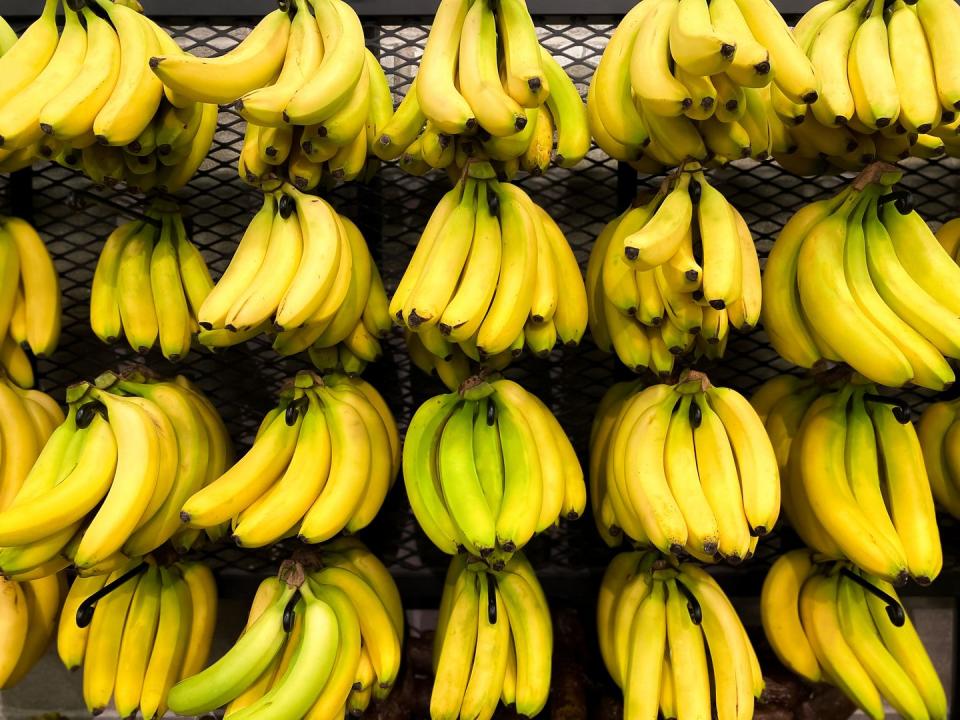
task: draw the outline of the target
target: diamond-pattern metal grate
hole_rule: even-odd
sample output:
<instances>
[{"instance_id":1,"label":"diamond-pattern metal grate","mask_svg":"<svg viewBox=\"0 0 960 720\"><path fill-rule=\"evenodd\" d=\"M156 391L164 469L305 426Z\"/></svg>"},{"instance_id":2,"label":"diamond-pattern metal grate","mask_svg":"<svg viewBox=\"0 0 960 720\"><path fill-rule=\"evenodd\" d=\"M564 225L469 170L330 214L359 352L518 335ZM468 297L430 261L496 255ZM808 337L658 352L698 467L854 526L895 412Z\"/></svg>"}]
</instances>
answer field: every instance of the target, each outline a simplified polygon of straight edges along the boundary
<instances>
[{"instance_id":1,"label":"diamond-pattern metal grate","mask_svg":"<svg viewBox=\"0 0 960 720\"><path fill-rule=\"evenodd\" d=\"M30 179L0 177L0 211L10 211L10 198L32 180L32 208L19 201L16 213L31 217L55 256L62 280L65 318L62 342L53 359L39 363L41 386L61 399L66 385L137 358L126 346L105 347L92 335L88 320L90 282L100 248L111 229L124 219L116 210L97 203L99 197L136 210L144 200L95 188L82 175L55 165L39 165ZM390 293L396 286L429 215L448 184L443 172L415 179L389 163L369 185L344 185L331 192L329 200L363 230ZM305 359L281 359L263 339L215 355L196 349L180 366L169 365L156 350L144 361L163 374L182 372L200 385L222 413L240 450L244 448L282 381L308 364ZM216 278L226 268L235 245L262 198L237 178L236 164L244 128L243 119L224 111L211 153L195 179L178 195L195 243L201 248ZM521 179L520 185L558 221L584 269L594 237L617 212L618 196L631 197L633 178L595 148L575 171L552 168L545 177ZM613 357L602 354L588 339L575 351L558 351L550 360L524 359L508 372L551 405L584 459L592 414L600 397L613 382L630 376ZM742 162L711 174L719 188L743 214L753 230L762 262L785 221L806 202L825 196L845 180L836 177L798 178L771 163ZM401 581L435 602L447 561L415 527L399 482L376 522L363 535ZM570 597L591 584L570 581L598 575L609 556L588 517L534 541L527 551L554 597ZM541 37L584 93L614 24L591 19L590 23L553 17L537 19ZM364 375L382 392L403 429L418 404L443 388L411 366L399 331L385 343L385 357ZM428 18L413 18L398 24L367 25L368 45L378 53L398 99L408 90L427 36ZM771 349L761 329L731 340L725 360L708 368L714 381L749 394L765 377L791 369ZM960 208L956 161L913 162L903 184L915 192L920 212L930 221L943 222ZM250 31L250 19L213 18L200 25L175 19L165 24L182 46L199 55L219 54L231 48ZM204 551L223 574L262 573L273 570L290 549L284 545L260 551L242 551L224 543ZM762 571L789 536L765 540L749 570ZM904 396L918 407L930 396L907 390ZM638 188L654 188L662 178L640 177Z\"/></svg>"}]
</instances>

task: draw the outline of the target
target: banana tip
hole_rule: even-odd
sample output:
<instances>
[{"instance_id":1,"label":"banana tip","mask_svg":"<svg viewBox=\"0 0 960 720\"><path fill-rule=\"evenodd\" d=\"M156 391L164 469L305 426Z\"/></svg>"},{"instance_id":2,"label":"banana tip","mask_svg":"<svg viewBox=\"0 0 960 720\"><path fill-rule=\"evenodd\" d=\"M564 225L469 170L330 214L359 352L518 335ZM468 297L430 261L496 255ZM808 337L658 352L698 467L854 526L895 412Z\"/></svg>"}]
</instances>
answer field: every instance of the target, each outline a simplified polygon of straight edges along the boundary
<instances>
[{"instance_id":1,"label":"banana tip","mask_svg":"<svg viewBox=\"0 0 960 720\"><path fill-rule=\"evenodd\" d=\"M183 523L188 523L192 520L190 514L184 511L180 511L180 518Z\"/></svg>"},{"instance_id":2,"label":"banana tip","mask_svg":"<svg viewBox=\"0 0 960 720\"><path fill-rule=\"evenodd\" d=\"M159 56L155 56L150 58L149 65L151 69L156 69L162 62L163 58Z\"/></svg>"}]
</instances>

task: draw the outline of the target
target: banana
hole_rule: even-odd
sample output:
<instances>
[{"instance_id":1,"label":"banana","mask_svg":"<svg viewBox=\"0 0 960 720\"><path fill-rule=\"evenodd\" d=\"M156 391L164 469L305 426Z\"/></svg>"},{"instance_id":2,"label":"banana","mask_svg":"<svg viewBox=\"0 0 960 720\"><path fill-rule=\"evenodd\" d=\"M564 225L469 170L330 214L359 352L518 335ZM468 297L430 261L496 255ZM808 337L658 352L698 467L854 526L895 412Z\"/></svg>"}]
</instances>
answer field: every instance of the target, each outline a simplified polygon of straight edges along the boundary
<instances>
[{"instance_id":1,"label":"banana","mask_svg":"<svg viewBox=\"0 0 960 720\"><path fill-rule=\"evenodd\" d=\"M905 356L857 305L842 271L847 219L855 204L856 196L850 196L836 212L817 224L803 243L798 260L798 286L803 312L829 346L835 348L855 337L857 353L846 352L846 359L860 372L872 380L896 387L910 380L913 372Z\"/></svg>"},{"instance_id":2,"label":"banana","mask_svg":"<svg viewBox=\"0 0 960 720\"><path fill-rule=\"evenodd\" d=\"M624 677L624 714L634 718L656 717L660 701L661 687L663 683L664 658L667 642L667 630L665 584L655 581L649 595L640 603L630 628L630 653Z\"/></svg>"},{"instance_id":3,"label":"banana","mask_svg":"<svg viewBox=\"0 0 960 720\"><path fill-rule=\"evenodd\" d=\"M18 37L15 31L10 26L8 22L0 18L0 56L1 56L10 50L17 41Z\"/></svg>"},{"instance_id":4,"label":"banana","mask_svg":"<svg viewBox=\"0 0 960 720\"><path fill-rule=\"evenodd\" d=\"M365 58L363 28L354 10L348 5L337 0L316 0L313 5L323 42L323 57L319 65L286 106L284 115L287 121L299 125L310 125L328 120L343 108L356 100L357 85L365 70ZM365 102L370 97L363 93Z\"/></svg>"},{"instance_id":5,"label":"banana","mask_svg":"<svg viewBox=\"0 0 960 720\"><path fill-rule=\"evenodd\" d=\"M226 328L231 329L243 329L252 327L275 315L286 291L295 275L302 258L303 237L300 223L293 211L294 200L288 196L281 196L278 206L278 213L274 218L266 251L262 263L247 289L234 302L226 315Z\"/></svg>"},{"instance_id":6,"label":"banana","mask_svg":"<svg viewBox=\"0 0 960 720\"><path fill-rule=\"evenodd\" d=\"M719 528L719 538L718 551L729 560L735 563L743 560L749 546L750 526L745 511L745 504L737 467L739 459L728 435L721 415L714 409L703 394L699 393L694 396L691 413L691 420L697 464L704 492L717 520ZM699 415L699 426L696 421Z\"/></svg>"},{"instance_id":7,"label":"banana","mask_svg":"<svg viewBox=\"0 0 960 720\"><path fill-rule=\"evenodd\" d=\"M110 427L102 417L96 414L90 425L78 439L78 456L76 464L59 483L41 495L29 497L0 513L0 544L5 546L28 544L48 536L51 528L61 528L80 520L102 500L110 488L113 481L117 455L117 445Z\"/></svg>"},{"instance_id":8,"label":"banana","mask_svg":"<svg viewBox=\"0 0 960 720\"><path fill-rule=\"evenodd\" d=\"M64 90L50 99L43 107L39 114L38 121L43 132L63 141L71 141L91 131L96 117L109 99L119 78L121 60L119 39L111 24L87 7L82 11L87 33L87 48L77 76Z\"/></svg>"},{"instance_id":9,"label":"banana","mask_svg":"<svg viewBox=\"0 0 960 720\"><path fill-rule=\"evenodd\" d=\"M169 216L164 216L162 230L150 257L150 287L153 294L153 305L156 311L159 341L164 356L172 362L177 362L189 351L190 329L190 315L177 261L177 250L173 242L173 219Z\"/></svg>"},{"instance_id":10,"label":"banana","mask_svg":"<svg viewBox=\"0 0 960 720\"><path fill-rule=\"evenodd\" d=\"M885 646L871 616L864 594L864 590L847 578L840 578L838 585L838 611L840 626L852 649L881 694L904 717L929 717L925 704L916 687Z\"/></svg>"},{"instance_id":11,"label":"banana","mask_svg":"<svg viewBox=\"0 0 960 720\"><path fill-rule=\"evenodd\" d=\"M197 102L217 104L230 104L255 89L267 86L277 74L283 63L291 28L291 21L288 13L278 9L265 16L242 42L226 54L215 58L198 58L185 53L173 55L160 55L143 59L159 80L184 98Z\"/></svg>"},{"instance_id":12,"label":"banana","mask_svg":"<svg viewBox=\"0 0 960 720\"><path fill-rule=\"evenodd\" d=\"M149 70L150 56L161 49L153 30L139 14L129 8L101 1L100 7L104 9L117 32L120 48L120 61L118 74L112 93L95 117L92 128L100 144L123 146L135 142L153 118L163 93L163 82Z\"/></svg>"},{"instance_id":13,"label":"banana","mask_svg":"<svg viewBox=\"0 0 960 720\"><path fill-rule=\"evenodd\" d=\"M477 119L471 106L457 88L455 83L457 72L460 40L470 4L468 0L443 0L436 13L421 61L419 80L411 90L416 92L418 102L425 116L435 123L443 132L453 135L461 134L476 127Z\"/></svg>"},{"instance_id":14,"label":"banana","mask_svg":"<svg viewBox=\"0 0 960 720\"><path fill-rule=\"evenodd\" d=\"M939 574L943 561L939 533L936 529L935 511L920 444L912 424L899 422L889 407L872 403L867 406L876 431L877 442L884 470L885 488L894 525L903 543L910 575L921 585L929 584Z\"/></svg>"},{"instance_id":15,"label":"banana","mask_svg":"<svg viewBox=\"0 0 960 720\"><path fill-rule=\"evenodd\" d=\"M689 225L692 217L693 207L689 193L690 175L685 173L679 177L674 186L662 201L650 220L639 229L623 238L624 256L640 270L648 270L665 263L674 255L685 236L684 231Z\"/></svg>"},{"instance_id":16,"label":"banana","mask_svg":"<svg viewBox=\"0 0 960 720\"><path fill-rule=\"evenodd\" d=\"M6 687L7 681L15 671L19 659L26 643L29 624L28 610L23 589L18 582L0 579L0 606L4 610L0 615L0 627L3 631L0 646L0 686Z\"/></svg>"},{"instance_id":17,"label":"banana","mask_svg":"<svg viewBox=\"0 0 960 720\"><path fill-rule=\"evenodd\" d=\"M696 209L703 256L703 279L702 286L704 298L713 308L719 310L733 304L742 295L741 257L741 243L735 215L733 209L722 195L708 183L702 173L694 175L700 186L700 199Z\"/></svg>"},{"instance_id":18,"label":"banana","mask_svg":"<svg viewBox=\"0 0 960 720\"><path fill-rule=\"evenodd\" d=\"M898 258L913 279L931 295L955 315L960 307L960 289L942 284L957 282L960 278L960 269L943 249L923 220L914 210L904 215L887 203L879 213L896 250Z\"/></svg>"},{"instance_id":19,"label":"banana","mask_svg":"<svg viewBox=\"0 0 960 720\"><path fill-rule=\"evenodd\" d=\"M677 582L683 582L700 603L702 612L702 627L706 643L709 649L715 681L715 706L718 717L749 718L753 716L755 694L758 699L764 689L761 675L759 691L755 690L751 645L741 621L726 596L710 575L697 566L685 564L680 567L681 575Z\"/></svg>"},{"instance_id":20,"label":"banana","mask_svg":"<svg viewBox=\"0 0 960 720\"><path fill-rule=\"evenodd\" d=\"M406 94L387 123L379 131L378 137L372 148L373 153L383 160L396 160L416 138L427 120L419 103L416 78L414 78Z\"/></svg>"},{"instance_id":21,"label":"banana","mask_svg":"<svg viewBox=\"0 0 960 720\"><path fill-rule=\"evenodd\" d=\"M809 51L810 61L820 82L820 97L811 107L813 114L822 125L830 127L846 124L855 114L856 108L848 74L849 57L852 45L861 22L866 0L857 0L825 21L813 41Z\"/></svg>"},{"instance_id":22,"label":"banana","mask_svg":"<svg viewBox=\"0 0 960 720\"><path fill-rule=\"evenodd\" d=\"M672 19L669 35L669 51L677 65L693 75L714 75L724 71L731 63L738 49L732 37L725 37L714 28L707 3L703 0L678 0L676 12Z\"/></svg>"},{"instance_id":23,"label":"banana","mask_svg":"<svg viewBox=\"0 0 960 720\"><path fill-rule=\"evenodd\" d=\"M504 466L504 489L500 512L496 520L496 536L498 545L508 553L524 546L537 530L542 513L543 485L552 479L545 480L533 428L525 415L499 391L493 395L499 429Z\"/></svg>"},{"instance_id":24,"label":"banana","mask_svg":"<svg viewBox=\"0 0 960 720\"><path fill-rule=\"evenodd\" d=\"M474 336L479 328L493 300L499 275L502 250L501 227L493 211L496 206L488 183L481 183L478 187L476 220L473 239L464 266L462 279L442 314L438 323L441 332L449 337L451 341L459 342Z\"/></svg>"},{"instance_id":25,"label":"banana","mask_svg":"<svg viewBox=\"0 0 960 720\"><path fill-rule=\"evenodd\" d=\"M94 518L85 531L74 558L77 568L88 568L101 562L118 550L136 527L150 504L161 466L161 439L153 419L138 403L106 392L98 392L95 397L106 405L117 446L116 472L109 490Z\"/></svg>"},{"instance_id":26,"label":"banana","mask_svg":"<svg viewBox=\"0 0 960 720\"><path fill-rule=\"evenodd\" d=\"M65 589L65 580L62 574L54 574L26 581L21 584L26 608L26 618L29 623L29 629L15 667L4 683L4 687L12 687L18 684L28 672L32 670L47 650L51 638L55 632Z\"/></svg>"},{"instance_id":27,"label":"banana","mask_svg":"<svg viewBox=\"0 0 960 720\"><path fill-rule=\"evenodd\" d=\"M850 87L855 101L856 117L869 128L882 128L897 120L900 110L900 101L896 80L891 62L887 30L883 15L883 6L873 1L864 12L866 16L855 33L849 55L848 72Z\"/></svg>"},{"instance_id":28,"label":"banana","mask_svg":"<svg viewBox=\"0 0 960 720\"><path fill-rule=\"evenodd\" d=\"M650 14L638 32L630 63L630 80L635 96L643 101L645 110L658 115L674 116L682 113L693 105L693 99L684 83L672 76L670 69L670 51L672 47L670 36L678 11L677 2L660 2L650 9Z\"/></svg>"},{"instance_id":29,"label":"banana","mask_svg":"<svg viewBox=\"0 0 960 720\"><path fill-rule=\"evenodd\" d=\"M586 107L578 90L566 72L545 48L541 48L541 64L546 82L551 92L545 101L557 130L556 150L554 160L560 167L571 168L577 165L586 155L590 148L590 132Z\"/></svg>"},{"instance_id":30,"label":"banana","mask_svg":"<svg viewBox=\"0 0 960 720\"><path fill-rule=\"evenodd\" d=\"M212 573L208 567L201 563L182 563L178 567L189 594L191 613L190 629L185 652L180 668L179 680L193 675L203 669L207 662L216 626L217 612L217 587Z\"/></svg>"},{"instance_id":31,"label":"banana","mask_svg":"<svg viewBox=\"0 0 960 720\"><path fill-rule=\"evenodd\" d=\"M83 697L88 710L98 714L108 706L115 687L124 628L130 607L141 579L137 578L118 587L99 603L90 625L84 658L83 687ZM110 574L107 579L108 583L118 580L130 567L125 567Z\"/></svg>"},{"instance_id":32,"label":"banana","mask_svg":"<svg viewBox=\"0 0 960 720\"><path fill-rule=\"evenodd\" d=\"M917 431L924 457L925 465L933 494L938 503L954 515L958 507L955 485L955 474L951 460L954 454L946 441L947 435L954 432L952 427L956 418L956 412L951 404L942 402L930 405L923 413L917 426Z\"/></svg>"},{"instance_id":33,"label":"banana","mask_svg":"<svg viewBox=\"0 0 960 720\"><path fill-rule=\"evenodd\" d=\"M276 541L293 528L306 514L319 495L328 477L331 459L331 442L326 419L317 394L311 392L307 394L309 405L304 416L294 451L289 464L275 485L253 506L245 510L233 532L233 536L238 545L245 547L259 547Z\"/></svg>"},{"instance_id":34,"label":"banana","mask_svg":"<svg viewBox=\"0 0 960 720\"><path fill-rule=\"evenodd\" d=\"M334 536L349 522L350 518L361 504L363 492L367 489L375 449L362 417L352 405L339 401L327 390L321 387L318 391L321 398L332 445L339 450L332 455L329 475L326 483L310 509L306 513L299 531L300 538L308 542L320 542Z\"/></svg>"},{"instance_id":35,"label":"banana","mask_svg":"<svg viewBox=\"0 0 960 720\"><path fill-rule=\"evenodd\" d=\"M521 189L509 184L502 184L494 188L499 199L501 234L503 244L500 273L493 301L477 333L477 346L480 353L488 357L495 355L509 348L520 332L531 307L537 269L536 254L537 239L534 221L529 212L526 198Z\"/></svg>"},{"instance_id":36,"label":"banana","mask_svg":"<svg viewBox=\"0 0 960 720\"><path fill-rule=\"evenodd\" d=\"M405 274L415 272L417 276L402 309L402 316L408 326L414 329L423 324L436 325L443 311L453 297L457 283L469 254L475 227L477 194L476 182L468 178L463 189L463 194L457 207L444 222L442 232L448 237L443 244L430 243L429 253L424 259L422 266L417 265L415 257L411 262ZM429 224L422 242L431 229Z\"/></svg>"},{"instance_id":37,"label":"banana","mask_svg":"<svg viewBox=\"0 0 960 720\"><path fill-rule=\"evenodd\" d=\"M548 699L551 675L551 659L553 647L553 631L549 610L543 592L526 559L521 554L502 572L495 574L498 589L503 599L514 640L517 664L516 699L516 712L533 718L542 710Z\"/></svg>"},{"instance_id":38,"label":"banana","mask_svg":"<svg viewBox=\"0 0 960 720\"><path fill-rule=\"evenodd\" d=\"M466 14L462 28L459 52L458 77L460 90L467 101L480 127L494 136L503 137L523 130L527 122L526 113L520 105L507 91L501 84L497 59L497 26L493 11L487 3L474 3ZM507 13L508 8L500 8L501 12Z\"/></svg>"},{"instance_id":39,"label":"banana","mask_svg":"<svg viewBox=\"0 0 960 720\"><path fill-rule=\"evenodd\" d=\"M358 616L358 611L354 607L348 594L333 586L320 585L315 587L315 593L319 602L328 604L335 612L339 633L339 641L332 669L316 701L306 714L306 718L335 720L343 714L343 706L351 692L352 683L361 660L361 627Z\"/></svg>"},{"instance_id":40,"label":"banana","mask_svg":"<svg viewBox=\"0 0 960 720\"><path fill-rule=\"evenodd\" d=\"M277 308L275 323L279 328L301 326L317 312L325 302L327 294L334 287L340 263L342 248L336 211L322 199L304 195L292 188L287 188L297 205L297 214L301 227L304 248L300 263Z\"/></svg>"},{"instance_id":41,"label":"banana","mask_svg":"<svg viewBox=\"0 0 960 720\"><path fill-rule=\"evenodd\" d=\"M884 644L900 666L905 670L922 697L932 720L946 718L948 714L946 696L938 675L909 617L905 617L905 624L900 627L894 626L886 610L887 604L869 592L864 594L875 625L879 632ZM890 584L876 577L870 576L865 579L896 600L898 595Z\"/></svg>"},{"instance_id":42,"label":"banana","mask_svg":"<svg viewBox=\"0 0 960 720\"><path fill-rule=\"evenodd\" d=\"M757 41L739 8L734 0L722 0L709 3L710 22L720 36L728 39L735 47L736 51L730 64L723 70L734 82L741 86L754 88L767 86L775 75L767 48Z\"/></svg>"},{"instance_id":43,"label":"banana","mask_svg":"<svg viewBox=\"0 0 960 720\"><path fill-rule=\"evenodd\" d=\"M463 583L450 606L448 621L441 636L438 629L439 651L436 660L436 675L430 700L430 714L432 718L453 720L459 716L463 699L467 689L478 637L478 622L480 602L478 576L467 570Z\"/></svg>"},{"instance_id":44,"label":"banana","mask_svg":"<svg viewBox=\"0 0 960 720\"><path fill-rule=\"evenodd\" d=\"M474 660L460 710L461 717L476 718L491 718L500 700L504 676L508 659L508 648L512 642L510 629L501 594L496 588L492 577L480 572L478 576L479 586L478 621L477 640Z\"/></svg>"},{"instance_id":45,"label":"banana","mask_svg":"<svg viewBox=\"0 0 960 720\"><path fill-rule=\"evenodd\" d=\"M792 103L815 104L819 96L819 81L815 70L810 60L805 56L805 49L798 41L776 8L760 0L736 0L737 5L743 15L748 27L758 42L770 52L770 60L775 72L774 81L777 87Z\"/></svg>"},{"instance_id":46,"label":"banana","mask_svg":"<svg viewBox=\"0 0 960 720\"><path fill-rule=\"evenodd\" d=\"M805 629L826 672L869 717L879 719L884 717L880 694L845 638L840 623L837 602L839 576L814 576L806 582L801 593L800 607Z\"/></svg>"},{"instance_id":47,"label":"banana","mask_svg":"<svg viewBox=\"0 0 960 720\"><path fill-rule=\"evenodd\" d=\"M588 110L596 112L595 121L591 119L591 130L596 137L603 137L598 134L602 129L616 143L627 148L638 148L647 144L649 137L646 122L634 102L632 92L630 67L639 32L647 20L650 7L649 3L638 3L624 17L614 31L597 67L588 98ZM631 153L624 150L612 155L628 158Z\"/></svg>"},{"instance_id":48,"label":"banana","mask_svg":"<svg viewBox=\"0 0 960 720\"><path fill-rule=\"evenodd\" d=\"M893 4L891 13L887 21L889 56L900 104L899 122L910 132L927 132L939 123L941 112L941 105L937 87L933 62L923 27L917 14L912 7L899 0Z\"/></svg>"},{"instance_id":49,"label":"banana","mask_svg":"<svg viewBox=\"0 0 960 720\"><path fill-rule=\"evenodd\" d=\"M138 583L132 599L127 619L124 625L117 666L116 682L114 688L114 700L118 713L125 717L135 714L139 708L144 679L157 631L160 614L161 596L161 570L155 566L151 566Z\"/></svg>"},{"instance_id":50,"label":"banana","mask_svg":"<svg viewBox=\"0 0 960 720\"><path fill-rule=\"evenodd\" d=\"M255 621L251 622L243 634L226 654L215 663L196 675L181 681L172 688L168 695L168 703L171 710L181 715L198 714L217 708L233 699L259 677L281 649L285 636L282 627L284 610L297 589L282 583L282 588L275 598L266 602L267 606Z\"/></svg>"},{"instance_id":51,"label":"banana","mask_svg":"<svg viewBox=\"0 0 960 720\"><path fill-rule=\"evenodd\" d=\"M90 316L91 326L95 334L104 342L111 344L117 341L122 331L121 319L118 298L119 265L126 242L141 229L140 223L134 222L119 226L108 237L101 250L92 282L90 306Z\"/></svg>"},{"instance_id":52,"label":"banana","mask_svg":"<svg viewBox=\"0 0 960 720\"><path fill-rule=\"evenodd\" d=\"M196 527L213 527L232 518L263 494L287 467L294 453L303 419L301 413L296 413L292 424L288 425L286 414L282 412L270 425L263 435L247 454L220 476L189 498L182 508L181 515L183 521Z\"/></svg>"},{"instance_id":53,"label":"banana","mask_svg":"<svg viewBox=\"0 0 960 720\"><path fill-rule=\"evenodd\" d=\"M666 585L667 594L666 603L666 626L671 665L674 675L675 684L679 688L678 678L684 678L685 691L676 693L677 713L678 717L711 717L710 683L708 673L703 634L700 627L694 625L688 612L688 603L679 590L677 581L671 579Z\"/></svg>"},{"instance_id":54,"label":"banana","mask_svg":"<svg viewBox=\"0 0 960 720\"><path fill-rule=\"evenodd\" d=\"M3 228L15 242L20 260L20 278L26 302L25 306L27 341L33 354L41 359L54 353L59 339L61 326L61 297L58 275L49 252L43 240L27 222L18 218L6 217L0 219Z\"/></svg>"},{"instance_id":55,"label":"banana","mask_svg":"<svg viewBox=\"0 0 960 720\"><path fill-rule=\"evenodd\" d=\"M32 23L0 58L0 104L4 104L19 95L20 91L32 84L46 67L56 51L59 39L56 16L60 0L44 0L43 9L38 19Z\"/></svg>"},{"instance_id":56,"label":"banana","mask_svg":"<svg viewBox=\"0 0 960 720\"><path fill-rule=\"evenodd\" d=\"M238 99L235 108L246 120L267 127L277 127L283 124L283 111L297 92L318 68L324 55L324 49L319 27L307 0L294 3L297 11L291 23L283 64L275 84L255 89Z\"/></svg>"},{"instance_id":57,"label":"banana","mask_svg":"<svg viewBox=\"0 0 960 720\"><path fill-rule=\"evenodd\" d=\"M850 390L844 390L834 396L832 402L810 418L800 450L803 488L818 518L840 547L858 566L896 580L908 573L908 565L902 552L873 526L857 504L846 476L843 454L846 435L846 406Z\"/></svg>"},{"instance_id":58,"label":"banana","mask_svg":"<svg viewBox=\"0 0 960 720\"><path fill-rule=\"evenodd\" d=\"M785 553L773 564L764 581L760 597L761 617L765 634L780 661L793 672L812 682L820 682L822 675L820 665L801 620L798 604L801 588L814 571L809 550L801 549Z\"/></svg>"},{"instance_id":59,"label":"banana","mask_svg":"<svg viewBox=\"0 0 960 720\"><path fill-rule=\"evenodd\" d=\"M754 535L761 536L769 532L775 525L779 514L780 498L779 491L780 483L776 457L758 416L744 397L735 391L727 388L712 387L707 390L707 400L712 409L716 412L726 431L736 459L747 521Z\"/></svg>"},{"instance_id":60,"label":"banana","mask_svg":"<svg viewBox=\"0 0 960 720\"><path fill-rule=\"evenodd\" d=\"M159 329L152 291L145 296L144 289L150 287L150 263L158 234L154 226L147 222L128 239L121 250L117 278L118 302L122 328L130 346L143 355L153 346L159 333Z\"/></svg>"},{"instance_id":61,"label":"banana","mask_svg":"<svg viewBox=\"0 0 960 720\"><path fill-rule=\"evenodd\" d=\"M951 39L960 26L960 13L955 6L942 0L926 0L916 4L916 11L928 43L935 71L937 88L941 104L945 109L952 110L960 109L960 73L957 69L957 51Z\"/></svg>"},{"instance_id":62,"label":"banana","mask_svg":"<svg viewBox=\"0 0 960 720\"><path fill-rule=\"evenodd\" d=\"M56 49L47 65L28 85L17 92L15 99L0 104L0 146L5 150L16 150L30 145L41 139L43 135L39 122L39 117L45 105L69 86L81 67L87 48L87 37L77 12L68 9L65 13L65 25Z\"/></svg>"}]
</instances>

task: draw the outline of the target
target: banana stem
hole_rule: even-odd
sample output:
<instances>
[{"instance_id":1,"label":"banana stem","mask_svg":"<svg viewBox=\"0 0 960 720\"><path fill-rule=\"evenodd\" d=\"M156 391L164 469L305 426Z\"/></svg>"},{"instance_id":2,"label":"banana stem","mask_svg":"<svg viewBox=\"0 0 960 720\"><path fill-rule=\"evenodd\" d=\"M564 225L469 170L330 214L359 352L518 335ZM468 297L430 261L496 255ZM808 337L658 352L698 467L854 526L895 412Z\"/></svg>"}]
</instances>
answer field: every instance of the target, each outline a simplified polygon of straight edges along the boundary
<instances>
[{"instance_id":1,"label":"banana stem","mask_svg":"<svg viewBox=\"0 0 960 720\"><path fill-rule=\"evenodd\" d=\"M866 590L874 595L881 600L886 603L886 612L892 624L896 627L902 627L905 623L906 616L902 605L894 598L859 575L844 567L840 569L840 574L856 583Z\"/></svg>"},{"instance_id":2,"label":"banana stem","mask_svg":"<svg viewBox=\"0 0 960 720\"><path fill-rule=\"evenodd\" d=\"M678 579L675 581L677 587L687 600L687 608L690 618L694 625L700 625L702 622L702 609L699 602L691 591Z\"/></svg>"},{"instance_id":3,"label":"banana stem","mask_svg":"<svg viewBox=\"0 0 960 720\"><path fill-rule=\"evenodd\" d=\"M910 422L910 410L909 406L905 401L870 393L866 393L862 396L865 401L889 405L893 407L894 418L901 424L906 424Z\"/></svg>"},{"instance_id":4,"label":"banana stem","mask_svg":"<svg viewBox=\"0 0 960 720\"><path fill-rule=\"evenodd\" d=\"M92 621L97 602L131 579L145 572L149 566L147 562L142 562L112 582L106 585L83 601L77 609L76 616L76 623L79 628L85 628L89 626Z\"/></svg>"},{"instance_id":5,"label":"banana stem","mask_svg":"<svg viewBox=\"0 0 960 720\"><path fill-rule=\"evenodd\" d=\"M488 622L492 625L496 624L498 620L498 609L496 599L496 579L494 575L490 573L486 573L487 579L487 584Z\"/></svg>"}]
</instances>

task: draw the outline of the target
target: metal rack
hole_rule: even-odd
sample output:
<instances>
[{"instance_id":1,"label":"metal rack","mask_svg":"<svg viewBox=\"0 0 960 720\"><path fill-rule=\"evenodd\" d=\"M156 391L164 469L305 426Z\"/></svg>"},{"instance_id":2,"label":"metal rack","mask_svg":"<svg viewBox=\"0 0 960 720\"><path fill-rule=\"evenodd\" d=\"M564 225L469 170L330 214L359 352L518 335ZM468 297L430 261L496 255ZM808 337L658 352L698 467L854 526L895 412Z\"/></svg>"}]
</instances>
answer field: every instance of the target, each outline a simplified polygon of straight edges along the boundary
<instances>
[{"instance_id":1,"label":"metal rack","mask_svg":"<svg viewBox=\"0 0 960 720\"><path fill-rule=\"evenodd\" d=\"M98 196L134 210L143 199L95 188L79 173L45 163L10 177L0 177L0 211L30 218L47 241L62 277L65 317L62 343L54 358L39 362L41 385L60 399L66 385L137 357L125 346L105 347L94 337L87 321L90 284L101 244L121 218L118 211L95 201ZM395 288L430 213L448 183L442 172L415 179L388 164L369 185L343 185L328 198L363 230L390 292ZM196 348L180 366L169 365L156 350L145 361L167 375L182 372L198 383L220 410L241 450L274 400L281 381L307 365L305 359L282 359L263 338L216 355ZM595 236L640 189L656 187L661 177L639 177L595 149L575 171L553 168L545 177L520 179L520 185L559 222L584 268ZM215 277L223 271L244 228L260 204L259 194L238 180L235 166L245 124L234 113L222 112L213 150L196 177L178 197ZM526 358L508 372L551 406L584 458L591 419L598 400L610 384L630 374L613 358L598 351L587 338L578 350L557 352L548 361ZM846 180L838 177L799 178L772 164L745 161L711 173L717 185L751 224L762 263L785 221L804 204L830 193ZM411 607L435 607L447 561L417 529L398 482L376 522L362 535L396 575ZM604 547L588 517L532 542L528 552L551 596L561 603L590 603L595 582L612 553ZM598 2L572 16L537 16L540 37L584 92L620 12L631 2ZM428 33L429 17L394 17L395 0L360 0L353 5L364 16L369 46L378 54L398 98L407 91ZM167 27L184 47L201 55L223 52L237 43L271 4L260 0L235 2L232 17L203 16L180 0L146 1L147 10ZM385 342L385 359L369 367L364 376L383 393L403 429L419 403L444 389L412 367L399 332ZM725 361L704 367L713 380L750 394L766 377L792 369L773 352L762 329L731 339ZM914 192L920 213L930 221L946 221L960 209L960 161L911 162L903 184ZM283 545L259 551L243 551L223 543L204 552L226 582L243 583L274 569L290 548ZM755 594L767 566L780 550L797 543L787 531L761 542L757 557L734 573L722 573L738 594ZM960 595L960 570L953 556L942 578L924 594ZM580 2L530 0L534 11L558 12ZM907 389L901 396L918 412L931 394ZM944 518L945 548L957 547L956 524ZM13 14L35 12L35 2L12 0ZM404 8L431 10L436 0L405 3ZM228 3L205 0L204 10L223 10Z\"/></svg>"}]
</instances>

